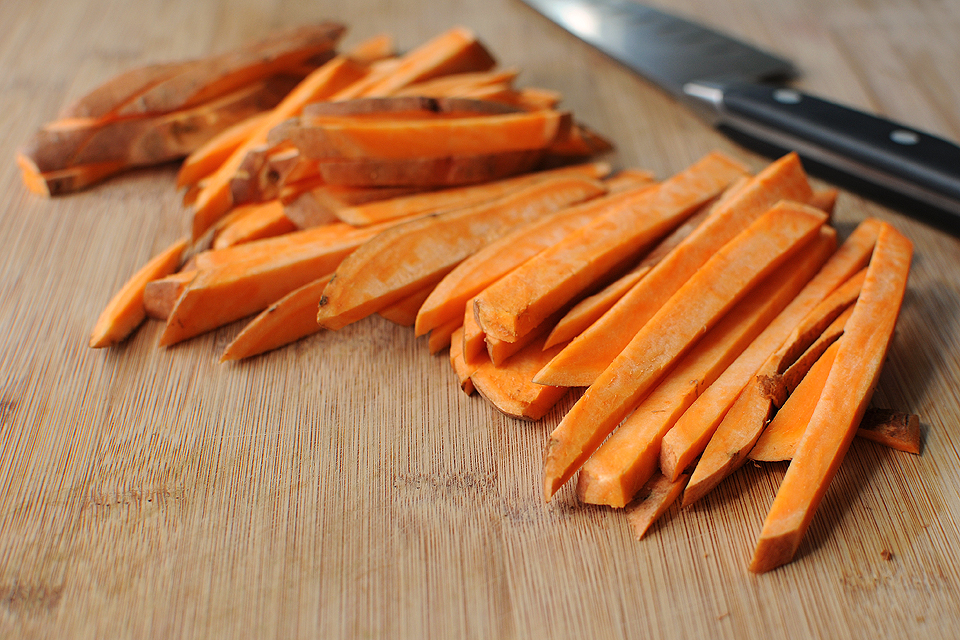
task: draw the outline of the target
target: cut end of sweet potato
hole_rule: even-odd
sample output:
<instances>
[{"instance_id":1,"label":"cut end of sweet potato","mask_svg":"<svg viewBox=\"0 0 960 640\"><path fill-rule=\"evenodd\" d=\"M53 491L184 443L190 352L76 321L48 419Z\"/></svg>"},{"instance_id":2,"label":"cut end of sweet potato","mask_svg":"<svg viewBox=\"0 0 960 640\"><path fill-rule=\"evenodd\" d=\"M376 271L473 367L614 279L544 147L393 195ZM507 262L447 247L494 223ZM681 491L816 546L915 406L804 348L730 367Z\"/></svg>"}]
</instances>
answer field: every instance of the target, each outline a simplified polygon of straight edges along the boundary
<instances>
[{"instance_id":1,"label":"cut end of sweet potato","mask_svg":"<svg viewBox=\"0 0 960 640\"><path fill-rule=\"evenodd\" d=\"M755 549L754 555L749 566L750 571L758 574L768 572L792 561L801 541L801 536L794 531L789 531L782 534L773 534L761 536Z\"/></svg>"}]
</instances>

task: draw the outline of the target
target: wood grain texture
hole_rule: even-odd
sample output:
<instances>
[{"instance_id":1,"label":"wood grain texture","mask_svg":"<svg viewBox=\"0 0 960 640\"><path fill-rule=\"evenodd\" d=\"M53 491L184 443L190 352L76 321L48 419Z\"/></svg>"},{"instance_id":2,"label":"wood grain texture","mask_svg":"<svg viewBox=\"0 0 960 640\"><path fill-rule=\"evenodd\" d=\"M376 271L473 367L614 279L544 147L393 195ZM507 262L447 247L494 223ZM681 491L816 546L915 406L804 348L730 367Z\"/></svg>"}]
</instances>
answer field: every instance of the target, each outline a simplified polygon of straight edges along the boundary
<instances>
[{"instance_id":1,"label":"wood grain texture","mask_svg":"<svg viewBox=\"0 0 960 640\"><path fill-rule=\"evenodd\" d=\"M547 506L539 496L542 448L572 398L533 425L501 417L481 399L462 395L445 356L433 357L410 330L373 318L237 365L217 364L239 323L169 349L156 348L161 326L151 323L118 349L90 351L85 340L101 308L131 272L185 229L172 166L132 172L85 192L47 201L22 187L12 153L31 132L92 86L133 65L221 51L262 36L271 28L330 18L352 26L347 43L387 30L405 50L458 23L473 28L507 66L521 66L520 83L560 90L577 117L616 142L619 166L640 165L663 177L718 147L758 168L764 161L721 137L648 84L560 31L516 0L427 2L250 0L226 1L14 0L0 4L0 146L7 159L0 171L0 637L19 638L663 638L957 637L960 633L960 493L960 241L882 206L843 192L835 216L842 236L867 214L891 221L916 243L916 258L904 307L875 403L918 413L924 430L924 450L919 457L855 441L793 564L765 576L751 576L745 567L785 465L746 466L690 510L672 510L638 543L623 513L579 504L568 486ZM957 140L960 134L960 4L925 0L659 0L658 4L692 15L792 57L805 72L797 86Z\"/></svg>"}]
</instances>

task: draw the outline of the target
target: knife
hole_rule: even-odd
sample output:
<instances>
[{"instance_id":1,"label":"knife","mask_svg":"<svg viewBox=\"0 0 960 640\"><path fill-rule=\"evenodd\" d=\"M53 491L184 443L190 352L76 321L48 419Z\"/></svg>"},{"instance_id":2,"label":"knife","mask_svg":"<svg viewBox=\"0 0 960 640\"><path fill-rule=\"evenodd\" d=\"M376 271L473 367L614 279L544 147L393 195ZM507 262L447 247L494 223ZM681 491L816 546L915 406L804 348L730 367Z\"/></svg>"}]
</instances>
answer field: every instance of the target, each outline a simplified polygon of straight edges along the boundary
<instances>
[{"instance_id":1,"label":"knife","mask_svg":"<svg viewBox=\"0 0 960 640\"><path fill-rule=\"evenodd\" d=\"M796 67L789 61L691 21L629 0L522 0L530 7L697 110L721 131L737 141L773 156L795 150L812 172L895 207L916 218L960 235L960 146L914 128L803 93L782 83L798 75Z\"/></svg>"}]
</instances>

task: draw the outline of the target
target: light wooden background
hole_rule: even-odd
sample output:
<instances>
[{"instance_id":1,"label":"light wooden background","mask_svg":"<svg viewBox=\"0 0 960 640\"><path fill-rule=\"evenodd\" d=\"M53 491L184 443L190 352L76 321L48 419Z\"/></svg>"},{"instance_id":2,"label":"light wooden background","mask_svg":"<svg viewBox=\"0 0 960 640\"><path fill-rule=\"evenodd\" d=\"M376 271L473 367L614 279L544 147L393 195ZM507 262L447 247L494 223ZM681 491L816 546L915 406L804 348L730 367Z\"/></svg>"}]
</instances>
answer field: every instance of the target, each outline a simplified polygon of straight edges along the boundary
<instances>
[{"instance_id":1,"label":"light wooden background","mask_svg":"<svg viewBox=\"0 0 960 640\"><path fill-rule=\"evenodd\" d=\"M562 406L534 425L503 418L481 400L462 396L443 357L432 357L411 332L375 318L236 366L217 365L218 354L239 329L237 324L170 349L156 348L159 325L146 326L124 346L105 352L86 349L88 331L105 302L133 269L180 234L185 219L173 185L175 166L137 172L77 195L45 201L24 191L13 160L14 149L69 100L131 65L225 50L281 26L334 17L352 26L349 42L386 30L406 49L457 23L474 28L504 64L522 67L521 83L560 90L578 117L615 140L619 166L640 165L665 176L717 147L760 167L762 159L734 146L649 85L568 36L515 0L390 1L274 0L4 0L0 5L0 463L0 636L11 638L661 638L959 637L960 633L960 426L960 241L846 192L836 214L842 235L867 214L892 221L915 241L917 253L908 294L876 403L921 414L925 443L920 457L855 442L794 563L760 578L745 571L756 536L785 466L746 467L695 508L671 511L642 542L634 541L622 513L580 506L568 486L549 506L540 499L541 451ZM792 57L805 72L799 86L957 140L960 131L960 4L951 0L673 0L669 5Z\"/></svg>"}]
</instances>

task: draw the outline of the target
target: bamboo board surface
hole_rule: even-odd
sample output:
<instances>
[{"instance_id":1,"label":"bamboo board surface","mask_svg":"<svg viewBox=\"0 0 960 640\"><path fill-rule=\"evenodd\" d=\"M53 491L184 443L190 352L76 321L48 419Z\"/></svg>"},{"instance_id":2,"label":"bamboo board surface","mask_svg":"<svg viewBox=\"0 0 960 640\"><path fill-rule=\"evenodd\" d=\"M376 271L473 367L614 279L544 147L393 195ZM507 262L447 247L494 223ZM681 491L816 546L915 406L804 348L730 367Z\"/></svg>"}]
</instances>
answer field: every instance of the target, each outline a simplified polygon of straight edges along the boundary
<instances>
[{"instance_id":1,"label":"bamboo board surface","mask_svg":"<svg viewBox=\"0 0 960 640\"><path fill-rule=\"evenodd\" d=\"M86 348L88 332L106 300L142 262L180 235L185 222L171 166L134 172L79 194L48 200L29 194L20 183L13 150L65 103L130 66L228 49L277 27L330 18L350 24L348 43L387 30L407 49L458 23L474 28L504 65L523 68L520 83L557 89L580 119L615 141L617 166L642 166L665 176L717 147L759 168L764 160L732 144L648 84L568 36L515 0L467 0L447 3L146 0L14 0L0 4L0 143L0 488L0 636L12 638L603 638L956 637L960 634L960 337L960 240L846 192L835 215L842 236L867 214L891 221L914 241L917 254L903 311L875 402L921 415L925 449L918 457L855 441L793 564L761 577L746 572L753 545L786 465L747 466L691 510L671 510L642 541L635 541L622 513L579 505L569 485L547 506L540 499L541 450L571 397L536 424L504 418L482 400L461 394L445 357L434 357L413 333L376 317L234 366L216 363L240 323L165 350L156 347L160 324L146 324L128 343L106 352ZM894 0L675 0L662 3L790 56L805 73L796 86L960 140L960 7L956 3Z\"/></svg>"}]
</instances>

